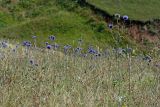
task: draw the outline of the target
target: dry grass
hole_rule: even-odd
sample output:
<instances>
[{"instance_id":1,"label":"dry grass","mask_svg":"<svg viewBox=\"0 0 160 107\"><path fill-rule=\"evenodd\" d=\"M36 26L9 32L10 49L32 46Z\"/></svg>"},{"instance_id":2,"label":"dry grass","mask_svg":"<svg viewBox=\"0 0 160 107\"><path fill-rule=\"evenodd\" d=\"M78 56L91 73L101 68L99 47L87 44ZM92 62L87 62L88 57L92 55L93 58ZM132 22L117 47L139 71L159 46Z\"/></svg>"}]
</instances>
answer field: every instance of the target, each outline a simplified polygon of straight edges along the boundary
<instances>
[{"instance_id":1,"label":"dry grass","mask_svg":"<svg viewBox=\"0 0 160 107\"><path fill-rule=\"evenodd\" d=\"M1 57L0 62L0 106L3 107L118 107L160 107L159 99L160 101L160 74L159 69L154 63L155 61L159 61L160 57L158 54L154 60L148 66L148 62L141 59L141 57L133 56L134 57L121 56L115 57L114 53L110 51L110 55L106 57L105 56L97 57L92 60L90 55L86 57L73 57L73 55L64 55L63 53L51 50L44 50L43 52L36 49L31 50L30 49L26 55L24 48L20 46L16 52L12 52L10 48L6 49L1 49L0 53ZM33 59L34 64L29 63L30 59ZM130 71L130 77L128 76Z\"/></svg>"}]
</instances>

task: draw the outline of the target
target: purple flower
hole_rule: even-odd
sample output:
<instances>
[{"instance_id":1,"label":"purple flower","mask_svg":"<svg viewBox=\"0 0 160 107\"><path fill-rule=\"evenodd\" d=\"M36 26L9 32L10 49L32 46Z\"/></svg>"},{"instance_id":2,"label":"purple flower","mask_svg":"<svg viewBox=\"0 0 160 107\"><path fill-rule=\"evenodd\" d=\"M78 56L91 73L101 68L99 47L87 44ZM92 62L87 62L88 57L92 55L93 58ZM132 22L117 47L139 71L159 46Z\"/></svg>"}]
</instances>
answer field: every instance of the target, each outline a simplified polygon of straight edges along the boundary
<instances>
[{"instance_id":1,"label":"purple flower","mask_svg":"<svg viewBox=\"0 0 160 107\"><path fill-rule=\"evenodd\" d=\"M117 13L113 16L117 19L121 18L120 17L120 14Z\"/></svg>"},{"instance_id":2,"label":"purple flower","mask_svg":"<svg viewBox=\"0 0 160 107\"><path fill-rule=\"evenodd\" d=\"M7 42L2 42L1 44L3 48L7 48L8 46Z\"/></svg>"},{"instance_id":3,"label":"purple flower","mask_svg":"<svg viewBox=\"0 0 160 107\"><path fill-rule=\"evenodd\" d=\"M148 62L151 62L152 60L151 56L147 55L142 59Z\"/></svg>"},{"instance_id":4,"label":"purple flower","mask_svg":"<svg viewBox=\"0 0 160 107\"><path fill-rule=\"evenodd\" d=\"M123 17L123 21L124 19L125 21L129 19L130 18L126 15L124 15Z\"/></svg>"},{"instance_id":5,"label":"purple flower","mask_svg":"<svg viewBox=\"0 0 160 107\"><path fill-rule=\"evenodd\" d=\"M65 44L64 49L70 49L71 47L71 45L66 45Z\"/></svg>"},{"instance_id":6,"label":"purple flower","mask_svg":"<svg viewBox=\"0 0 160 107\"><path fill-rule=\"evenodd\" d=\"M71 45L65 45L64 48L64 53L67 54L68 49L72 48L71 47Z\"/></svg>"},{"instance_id":7,"label":"purple flower","mask_svg":"<svg viewBox=\"0 0 160 107\"><path fill-rule=\"evenodd\" d=\"M49 43L47 42L44 43L47 45L49 45Z\"/></svg>"},{"instance_id":8,"label":"purple flower","mask_svg":"<svg viewBox=\"0 0 160 107\"><path fill-rule=\"evenodd\" d=\"M30 47L32 45L31 42L27 41L25 41L21 44L23 44L23 46Z\"/></svg>"},{"instance_id":9,"label":"purple flower","mask_svg":"<svg viewBox=\"0 0 160 107\"><path fill-rule=\"evenodd\" d=\"M102 56L100 53L97 54L99 57Z\"/></svg>"},{"instance_id":10,"label":"purple flower","mask_svg":"<svg viewBox=\"0 0 160 107\"><path fill-rule=\"evenodd\" d=\"M36 36L32 36L33 39L36 39L38 37Z\"/></svg>"},{"instance_id":11,"label":"purple flower","mask_svg":"<svg viewBox=\"0 0 160 107\"><path fill-rule=\"evenodd\" d=\"M93 54L97 54L98 52L92 48L90 46L88 49L88 53Z\"/></svg>"},{"instance_id":12,"label":"purple flower","mask_svg":"<svg viewBox=\"0 0 160 107\"><path fill-rule=\"evenodd\" d=\"M55 39L55 36L51 35L50 37L49 35L49 39L52 41L56 40Z\"/></svg>"},{"instance_id":13,"label":"purple flower","mask_svg":"<svg viewBox=\"0 0 160 107\"><path fill-rule=\"evenodd\" d=\"M75 52L78 53L83 49L79 47L75 49Z\"/></svg>"},{"instance_id":14,"label":"purple flower","mask_svg":"<svg viewBox=\"0 0 160 107\"><path fill-rule=\"evenodd\" d=\"M15 47L14 49L12 49L13 52L17 52L16 51Z\"/></svg>"},{"instance_id":15,"label":"purple flower","mask_svg":"<svg viewBox=\"0 0 160 107\"><path fill-rule=\"evenodd\" d=\"M27 41L23 41L22 45L25 46L26 46Z\"/></svg>"},{"instance_id":16,"label":"purple flower","mask_svg":"<svg viewBox=\"0 0 160 107\"><path fill-rule=\"evenodd\" d=\"M51 49L53 47L51 45L47 45L47 49Z\"/></svg>"},{"instance_id":17,"label":"purple flower","mask_svg":"<svg viewBox=\"0 0 160 107\"><path fill-rule=\"evenodd\" d=\"M87 57L87 54L81 54L82 57Z\"/></svg>"},{"instance_id":18,"label":"purple flower","mask_svg":"<svg viewBox=\"0 0 160 107\"><path fill-rule=\"evenodd\" d=\"M126 51L128 53L132 53L133 48L132 50L132 48L127 48Z\"/></svg>"},{"instance_id":19,"label":"purple flower","mask_svg":"<svg viewBox=\"0 0 160 107\"><path fill-rule=\"evenodd\" d=\"M32 66L34 64L34 60L32 59L29 61Z\"/></svg>"},{"instance_id":20,"label":"purple flower","mask_svg":"<svg viewBox=\"0 0 160 107\"><path fill-rule=\"evenodd\" d=\"M57 44L55 44L53 45L54 49L58 49L60 46Z\"/></svg>"},{"instance_id":21,"label":"purple flower","mask_svg":"<svg viewBox=\"0 0 160 107\"><path fill-rule=\"evenodd\" d=\"M81 45L83 41L84 40L80 39L78 41L79 45Z\"/></svg>"},{"instance_id":22,"label":"purple flower","mask_svg":"<svg viewBox=\"0 0 160 107\"><path fill-rule=\"evenodd\" d=\"M113 28L113 24L110 23L108 26L111 30Z\"/></svg>"}]
</instances>

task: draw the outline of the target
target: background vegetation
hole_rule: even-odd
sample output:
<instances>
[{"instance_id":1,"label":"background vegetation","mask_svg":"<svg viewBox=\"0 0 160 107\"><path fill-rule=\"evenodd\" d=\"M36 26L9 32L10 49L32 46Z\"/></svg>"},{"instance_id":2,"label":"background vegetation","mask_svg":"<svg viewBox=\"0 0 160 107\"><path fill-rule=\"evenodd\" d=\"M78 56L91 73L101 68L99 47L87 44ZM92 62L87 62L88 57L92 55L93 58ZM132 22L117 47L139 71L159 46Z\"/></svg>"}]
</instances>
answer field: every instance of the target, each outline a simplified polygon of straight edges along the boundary
<instances>
[{"instance_id":1,"label":"background vegetation","mask_svg":"<svg viewBox=\"0 0 160 107\"><path fill-rule=\"evenodd\" d=\"M127 44L133 44L126 35L126 32L124 32L117 30L110 30L107 23L105 23L102 17L94 15L92 11L88 8L83 8L78 5L76 1L68 0L29 0L26 1L22 0L16 0L12 1L8 0L8 2L6 1L1 1L1 12L0 10L1 16L1 20L0 37L13 39L16 40L30 40L30 38L34 35L38 36L39 39L37 40L39 44L44 44L42 43L46 42L46 38L50 35L56 35L57 40L56 41L56 42L64 44L68 43L74 45L74 41L76 41L80 38L81 38L85 41L87 45L89 44L98 45L102 47L106 47L108 45L114 46L115 42L113 36L119 36L120 33L122 37L123 35L122 41L119 45L124 46Z\"/></svg>"},{"instance_id":2,"label":"background vegetation","mask_svg":"<svg viewBox=\"0 0 160 107\"><path fill-rule=\"evenodd\" d=\"M104 10L108 13L112 15L115 15L113 14L118 13L122 15L128 15L130 19L135 20L146 21L155 19L159 19L160 17L159 10L160 12L160 1L158 0L88 0L86 1L94 5L99 8Z\"/></svg>"}]
</instances>

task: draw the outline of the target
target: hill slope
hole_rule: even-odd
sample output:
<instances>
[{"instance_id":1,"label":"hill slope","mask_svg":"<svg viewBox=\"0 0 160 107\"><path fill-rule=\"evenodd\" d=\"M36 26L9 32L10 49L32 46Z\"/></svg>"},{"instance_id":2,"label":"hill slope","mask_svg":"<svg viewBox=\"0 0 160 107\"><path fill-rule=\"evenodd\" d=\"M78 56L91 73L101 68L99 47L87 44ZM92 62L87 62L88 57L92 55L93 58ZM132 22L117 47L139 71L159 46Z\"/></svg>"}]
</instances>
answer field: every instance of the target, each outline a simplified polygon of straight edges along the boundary
<instances>
[{"instance_id":1,"label":"hill slope","mask_svg":"<svg viewBox=\"0 0 160 107\"><path fill-rule=\"evenodd\" d=\"M7 16L0 23L4 22L2 27L1 25L0 32L1 37L6 38L21 40L26 40L26 39L30 40L33 35L37 35L38 37L38 43L41 44L48 40L48 36L51 35L55 35L56 37L56 42L63 44L69 44L76 45L76 41L80 38L81 38L85 41L86 45L92 44L94 45L98 45L102 47L107 47L105 46L110 45L114 46L115 42L115 38L112 37L117 34L117 33L122 35L120 36L125 36L125 32L121 32L117 30L115 30L111 31L108 27L107 23L100 17L93 14L91 10L88 8L83 8L78 5L75 1L69 0L48 0L48 2L45 1L47 0L39 0L20 1L16 0L13 2L14 1L6 2L1 2L1 17ZM126 46L129 42L128 43L128 38L124 37L121 40L120 46Z\"/></svg>"},{"instance_id":2,"label":"hill slope","mask_svg":"<svg viewBox=\"0 0 160 107\"><path fill-rule=\"evenodd\" d=\"M90 3L96 6L97 7L102 9L109 13L109 14L114 15L116 13L120 13L122 15L128 15L130 19L135 20L147 21L150 20L155 19L159 19L160 17L160 13L159 15L160 9L160 1L158 0L86 0Z\"/></svg>"}]
</instances>

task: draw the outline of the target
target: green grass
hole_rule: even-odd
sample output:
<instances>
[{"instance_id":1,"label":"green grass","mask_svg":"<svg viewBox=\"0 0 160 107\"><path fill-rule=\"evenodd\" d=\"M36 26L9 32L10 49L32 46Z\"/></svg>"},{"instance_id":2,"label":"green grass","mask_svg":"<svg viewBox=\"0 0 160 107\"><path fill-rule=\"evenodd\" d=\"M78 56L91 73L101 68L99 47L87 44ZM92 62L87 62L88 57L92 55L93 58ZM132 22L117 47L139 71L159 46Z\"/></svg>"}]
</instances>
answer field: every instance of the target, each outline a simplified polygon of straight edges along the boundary
<instances>
[{"instance_id":1,"label":"green grass","mask_svg":"<svg viewBox=\"0 0 160 107\"><path fill-rule=\"evenodd\" d=\"M157 54L156 56L148 66L148 63L137 56L128 57L124 55L116 57L112 50L107 50L110 52L110 56L106 57L102 56L95 59L91 59L92 55L88 55L86 58L80 57L73 57L71 53L71 55L65 55L62 53L57 51L42 49L41 51L34 48L30 49L26 54L24 47L20 46L17 48L15 53L11 51L15 46L11 44L10 48L0 48L0 106L5 107L12 107L25 106L29 107L33 106L38 107L38 106L45 107L60 107L64 106L73 107L117 107L118 105L124 107L136 107L134 106L143 107L157 107L160 105L159 100L160 93L159 92L159 68L155 66L155 62L159 62L160 56ZM31 58L34 63L30 64Z\"/></svg>"},{"instance_id":2,"label":"green grass","mask_svg":"<svg viewBox=\"0 0 160 107\"><path fill-rule=\"evenodd\" d=\"M158 0L86 0L90 3L94 5L99 8L104 10L110 14L113 15L116 13L118 13L122 15L128 15L130 19L144 21L155 19L159 19L160 17L160 1Z\"/></svg>"},{"instance_id":3,"label":"green grass","mask_svg":"<svg viewBox=\"0 0 160 107\"><path fill-rule=\"evenodd\" d=\"M108 27L107 23L104 22L101 17L98 17L94 15L90 9L86 8L81 8L77 3L72 1L50 0L46 3L42 3L45 1L43 0L34 1L30 0L32 1L26 2L20 1L16 3L7 3L2 5L2 8L5 8L6 12L8 9L8 13L1 11L3 22L1 20L2 26L0 29L0 36L1 38L21 40L31 40L32 35L37 35L38 37L38 44L42 44L47 41L48 41L48 36L51 35L55 35L57 39L56 40L57 43L75 45L76 41L80 38L84 40L87 45L86 46L90 44L93 45L97 45L103 48L109 45L114 46L115 42L115 41L112 36L117 36L118 32L122 36L123 36L121 43L119 45L123 47L127 45L128 44L134 44L129 41L129 39L124 32L116 30L109 30Z\"/></svg>"}]
</instances>

